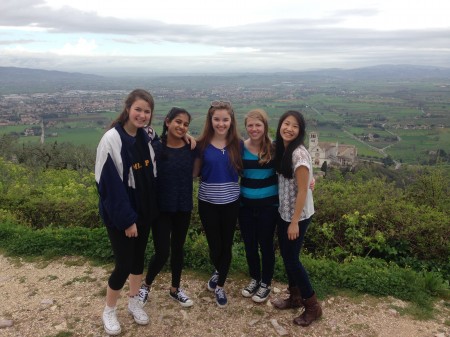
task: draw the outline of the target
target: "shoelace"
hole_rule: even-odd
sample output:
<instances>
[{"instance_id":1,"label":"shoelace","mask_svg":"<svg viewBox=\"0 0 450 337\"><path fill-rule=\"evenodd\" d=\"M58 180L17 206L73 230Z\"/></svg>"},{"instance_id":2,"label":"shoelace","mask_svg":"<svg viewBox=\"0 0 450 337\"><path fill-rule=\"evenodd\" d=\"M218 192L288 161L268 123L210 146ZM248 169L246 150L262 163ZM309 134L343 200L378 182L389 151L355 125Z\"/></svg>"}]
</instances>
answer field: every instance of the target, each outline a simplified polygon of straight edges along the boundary
<instances>
[{"instance_id":1,"label":"shoelace","mask_svg":"<svg viewBox=\"0 0 450 337\"><path fill-rule=\"evenodd\" d=\"M149 289L145 287L141 287L139 290L139 299L145 301L147 299L149 291Z\"/></svg>"},{"instance_id":2,"label":"shoelace","mask_svg":"<svg viewBox=\"0 0 450 337\"><path fill-rule=\"evenodd\" d=\"M219 288L216 292L217 296L220 298L225 298L225 293L223 289L221 288Z\"/></svg>"},{"instance_id":3,"label":"shoelace","mask_svg":"<svg viewBox=\"0 0 450 337\"><path fill-rule=\"evenodd\" d=\"M177 295L178 299L183 302L185 302L190 299L188 297L183 291L184 290L179 289Z\"/></svg>"},{"instance_id":4,"label":"shoelace","mask_svg":"<svg viewBox=\"0 0 450 337\"><path fill-rule=\"evenodd\" d=\"M258 285L258 282L254 279L252 279L249 285L248 285L246 289L250 291L248 292L254 291Z\"/></svg>"},{"instance_id":5,"label":"shoelace","mask_svg":"<svg viewBox=\"0 0 450 337\"><path fill-rule=\"evenodd\" d=\"M219 276L216 272L211 278L212 282L217 282L219 278Z\"/></svg>"},{"instance_id":6,"label":"shoelace","mask_svg":"<svg viewBox=\"0 0 450 337\"><path fill-rule=\"evenodd\" d=\"M261 286L258 290L256 294L258 296L263 297L268 289L269 288Z\"/></svg>"}]
</instances>

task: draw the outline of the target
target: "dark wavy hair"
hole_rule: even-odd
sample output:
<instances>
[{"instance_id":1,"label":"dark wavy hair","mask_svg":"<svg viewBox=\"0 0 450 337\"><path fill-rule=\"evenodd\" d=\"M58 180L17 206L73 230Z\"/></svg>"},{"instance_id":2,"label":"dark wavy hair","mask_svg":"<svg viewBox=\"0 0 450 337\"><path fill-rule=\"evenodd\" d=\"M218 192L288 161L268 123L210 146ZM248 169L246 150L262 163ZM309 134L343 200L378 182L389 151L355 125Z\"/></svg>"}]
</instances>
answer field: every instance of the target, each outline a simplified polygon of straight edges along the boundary
<instances>
[{"instance_id":1,"label":"dark wavy hair","mask_svg":"<svg viewBox=\"0 0 450 337\"><path fill-rule=\"evenodd\" d=\"M301 145L304 145L304 143L306 132L306 125L305 120L303 116L299 111L293 110L286 111L280 118L277 129L276 136L275 163L276 171L280 174L289 179L293 178L292 157L293 151ZM293 116L297 121L299 125L299 133L297 137L285 147L280 132L281 127L285 119L290 116Z\"/></svg>"},{"instance_id":2,"label":"dark wavy hair","mask_svg":"<svg viewBox=\"0 0 450 337\"><path fill-rule=\"evenodd\" d=\"M187 115L190 124L190 122L192 117L188 111L182 108L177 107L173 107L168 113L165 118L164 120L162 133L161 135L161 139L163 144L166 144L168 127L167 128L166 122L172 122L178 115L183 114Z\"/></svg>"}]
</instances>

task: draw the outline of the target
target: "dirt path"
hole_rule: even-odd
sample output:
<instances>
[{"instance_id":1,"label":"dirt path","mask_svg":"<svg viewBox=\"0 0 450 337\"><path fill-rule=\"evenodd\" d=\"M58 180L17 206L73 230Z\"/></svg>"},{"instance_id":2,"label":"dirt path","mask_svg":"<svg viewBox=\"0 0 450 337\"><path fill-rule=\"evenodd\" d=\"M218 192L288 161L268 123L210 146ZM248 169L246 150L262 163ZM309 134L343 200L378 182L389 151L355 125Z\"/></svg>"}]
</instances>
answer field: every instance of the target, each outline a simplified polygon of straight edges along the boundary
<instances>
[{"instance_id":1,"label":"dirt path","mask_svg":"<svg viewBox=\"0 0 450 337\"><path fill-rule=\"evenodd\" d=\"M234 336L238 337L279 336L365 336L390 337L394 336L417 337L450 337L449 319L450 309L443 301L437 303L437 313L433 320L419 321L400 313L407 303L391 298L377 299L367 295L354 298L339 296L323 299L324 317L307 328L293 326L292 319L299 313L294 310L280 312L268 304L257 304L239 294L246 281L230 277L226 286L230 304L223 309L217 307L211 293L206 290L207 276L188 272L183 275L183 286L195 302L193 307L184 309L168 297L169 274L164 273L157 278L153 287L149 303L146 308L151 320L149 326L137 326L127 312L125 295L120 299L118 313L122 326L122 336L179 336ZM0 337L44 337L105 336L100 316L104 303L104 289L110 268L94 267L80 258L62 258L56 261L31 263L18 259L8 259L0 254L0 291L1 297L0 326L11 322L13 326L0 328ZM286 284L274 283L275 291L285 290Z\"/></svg>"}]
</instances>

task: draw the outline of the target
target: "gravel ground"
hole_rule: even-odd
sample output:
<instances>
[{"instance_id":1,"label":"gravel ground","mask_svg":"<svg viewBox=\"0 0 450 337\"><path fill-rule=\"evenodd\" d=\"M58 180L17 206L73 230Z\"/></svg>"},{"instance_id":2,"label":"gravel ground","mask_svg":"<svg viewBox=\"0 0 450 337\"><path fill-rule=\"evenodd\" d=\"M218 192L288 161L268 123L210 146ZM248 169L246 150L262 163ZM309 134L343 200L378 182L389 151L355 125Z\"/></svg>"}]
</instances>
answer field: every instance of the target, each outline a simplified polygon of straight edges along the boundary
<instances>
[{"instance_id":1,"label":"gravel ground","mask_svg":"<svg viewBox=\"0 0 450 337\"><path fill-rule=\"evenodd\" d=\"M367 295L356 297L336 296L323 299L322 303L324 312L323 318L306 328L294 326L291 320L301 313L297 310L277 311L269 303L257 304L241 296L240 292L247 280L230 277L226 285L229 303L225 308L218 308L211 293L206 288L207 275L200 275L193 272L185 272L181 284L194 301L192 308L183 308L168 296L170 274L163 273L157 277L152 289L149 302L145 308L150 317L150 325L138 327L127 312L125 291L119 301L118 314L122 327L122 337L139 336L234 336L238 337L301 336L365 336L390 337L394 336L417 337L450 337L450 306L442 301L437 302L434 319L419 321L401 313L409 304L393 298L375 298ZM101 319L101 314L104 304L105 287L111 266L93 266L83 259L71 257L50 261L27 262L19 258L10 259L0 255L0 290L2 302L0 312L0 337L44 337L105 336ZM285 291L286 285L275 281L272 297Z\"/></svg>"}]
</instances>

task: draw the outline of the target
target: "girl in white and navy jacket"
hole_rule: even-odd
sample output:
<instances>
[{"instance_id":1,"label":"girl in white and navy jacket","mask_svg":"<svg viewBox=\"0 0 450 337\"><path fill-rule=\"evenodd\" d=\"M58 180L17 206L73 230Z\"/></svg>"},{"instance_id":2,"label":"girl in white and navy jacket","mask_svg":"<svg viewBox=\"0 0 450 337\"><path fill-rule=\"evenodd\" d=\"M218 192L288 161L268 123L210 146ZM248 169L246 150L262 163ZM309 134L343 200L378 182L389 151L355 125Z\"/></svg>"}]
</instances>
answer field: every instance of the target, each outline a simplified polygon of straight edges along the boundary
<instances>
[{"instance_id":1,"label":"girl in white and navy jacket","mask_svg":"<svg viewBox=\"0 0 450 337\"><path fill-rule=\"evenodd\" d=\"M115 259L115 267L109 278L106 295L106 304L102 317L106 334L117 335L122 331L116 315L116 304L127 278L129 278L129 287L128 310L133 317L136 323L143 325L148 324L149 318L138 302L138 293L143 275L145 251L152 223L158 215L156 195L156 172L155 157L151 142L154 135L143 128L151 124L151 119L154 108L154 99L146 90L136 89L129 94L125 102L125 106L122 112L102 138L98 146L97 151L95 170L95 177L99 195L99 208L100 214L106 226Z\"/></svg>"}]
</instances>

